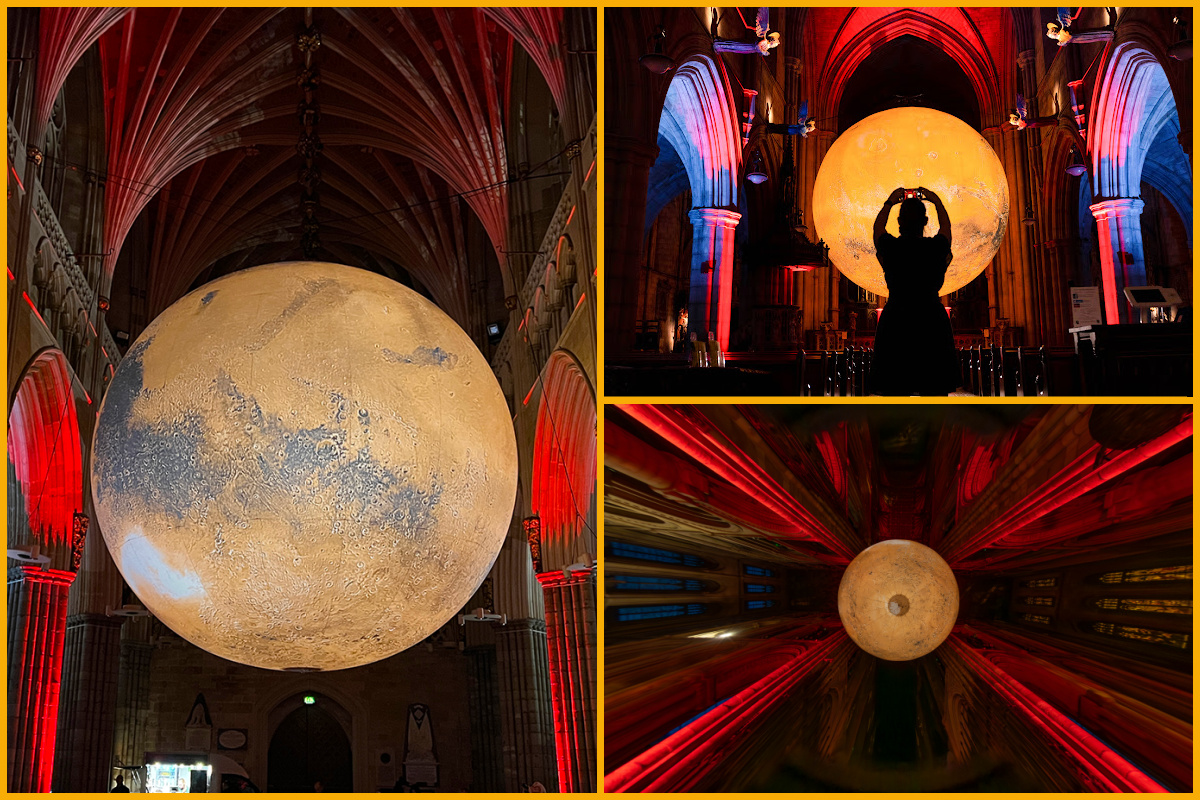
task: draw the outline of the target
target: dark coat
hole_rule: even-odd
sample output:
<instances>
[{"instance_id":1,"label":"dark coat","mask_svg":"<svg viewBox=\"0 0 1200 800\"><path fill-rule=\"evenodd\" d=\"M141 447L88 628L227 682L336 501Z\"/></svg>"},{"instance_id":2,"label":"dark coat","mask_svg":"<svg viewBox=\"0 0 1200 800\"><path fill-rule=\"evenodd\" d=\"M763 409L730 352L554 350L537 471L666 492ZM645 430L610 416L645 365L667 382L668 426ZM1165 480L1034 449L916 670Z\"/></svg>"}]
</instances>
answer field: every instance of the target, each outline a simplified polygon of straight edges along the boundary
<instances>
[{"instance_id":1,"label":"dark coat","mask_svg":"<svg viewBox=\"0 0 1200 800\"><path fill-rule=\"evenodd\" d=\"M948 395L961 384L951 325L938 296L952 255L948 240L940 234L930 237L893 236L886 233L876 241L876 251L889 291L888 301L881 313L875 339L870 392L881 395Z\"/></svg>"}]
</instances>

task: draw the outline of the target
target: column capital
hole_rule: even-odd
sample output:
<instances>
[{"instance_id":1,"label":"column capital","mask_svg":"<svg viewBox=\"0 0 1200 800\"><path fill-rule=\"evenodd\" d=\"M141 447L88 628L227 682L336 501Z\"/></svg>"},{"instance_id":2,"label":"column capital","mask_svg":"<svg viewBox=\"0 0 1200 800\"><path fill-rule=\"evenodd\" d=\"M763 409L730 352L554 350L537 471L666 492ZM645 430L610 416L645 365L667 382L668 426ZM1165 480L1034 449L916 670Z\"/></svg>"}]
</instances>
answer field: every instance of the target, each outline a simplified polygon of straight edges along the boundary
<instances>
[{"instance_id":1,"label":"column capital","mask_svg":"<svg viewBox=\"0 0 1200 800\"><path fill-rule=\"evenodd\" d=\"M42 569L35 566L23 565L18 568L21 572L25 581L29 583L41 583L69 587L73 582L76 576L75 572L53 569Z\"/></svg>"},{"instance_id":2,"label":"column capital","mask_svg":"<svg viewBox=\"0 0 1200 800\"><path fill-rule=\"evenodd\" d=\"M1105 198L1088 206L1096 220L1105 220L1140 215L1144 207L1144 201L1139 197L1120 197L1116 198Z\"/></svg>"},{"instance_id":3,"label":"column capital","mask_svg":"<svg viewBox=\"0 0 1200 800\"><path fill-rule=\"evenodd\" d=\"M1035 51L1031 49L1021 51L1017 54L1016 61L1019 68L1024 69L1033 66L1035 62Z\"/></svg>"},{"instance_id":4,"label":"column capital","mask_svg":"<svg viewBox=\"0 0 1200 800\"><path fill-rule=\"evenodd\" d=\"M575 584L584 584L589 582L593 574L593 569L579 569L566 573L560 570L556 571L537 573L536 577L544 590L559 587Z\"/></svg>"},{"instance_id":5,"label":"column capital","mask_svg":"<svg viewBox=\"0 0 1200 800\"><path fill-rule=\"evenodd\" d=\"M700 224L716 227L736 228L741 218L740 212L734 210L719 208L702 207L689 210L689 218L693 225Z\"/></svg>"}]
</instances>

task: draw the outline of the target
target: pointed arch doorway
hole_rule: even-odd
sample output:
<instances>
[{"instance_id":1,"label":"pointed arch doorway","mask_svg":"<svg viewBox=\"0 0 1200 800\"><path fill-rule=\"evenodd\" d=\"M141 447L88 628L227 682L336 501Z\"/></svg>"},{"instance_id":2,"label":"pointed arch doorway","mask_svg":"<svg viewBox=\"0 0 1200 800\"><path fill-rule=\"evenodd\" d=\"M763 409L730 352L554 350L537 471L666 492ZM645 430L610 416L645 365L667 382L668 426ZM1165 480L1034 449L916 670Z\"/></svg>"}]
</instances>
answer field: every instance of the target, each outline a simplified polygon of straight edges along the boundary
<instances>
[{"instance_id":1,"label":"pointed arch doorway","mask_svg":"<svg viewBox=\"0 0 1200 800\"><path fill-rule=\"evenodd\" d=\"M353 759L349 733L351 718L349 713L329 697L316 693L305 693L291 697L272 710L269 721L272 732L268 753L267 792L312 792L316 782L320 781L325 792L353 792Z\"/></svg>"}]
</instances>

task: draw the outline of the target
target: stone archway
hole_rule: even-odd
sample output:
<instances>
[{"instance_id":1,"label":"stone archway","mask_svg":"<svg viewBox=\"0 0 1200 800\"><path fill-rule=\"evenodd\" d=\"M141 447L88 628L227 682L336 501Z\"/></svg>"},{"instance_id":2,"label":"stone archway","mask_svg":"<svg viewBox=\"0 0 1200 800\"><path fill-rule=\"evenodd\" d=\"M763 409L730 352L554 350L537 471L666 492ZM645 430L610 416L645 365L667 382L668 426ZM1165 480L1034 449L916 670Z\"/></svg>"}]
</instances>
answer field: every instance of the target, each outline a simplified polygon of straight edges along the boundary
<instances>
[{"instance_id":1,"label":"stone archway","mask_svg":"<svg viewBox=\"0 0 1200 800\"><path fill-rule=\"evenodd\" d=\"M26 544L25 537L30 535L48 545L70 542L74 513L83 510L83 472L81 440L72 387L72 373L62 352L56 349L47 349L38 354L31 362L18 386L9 415L7 449L11 470L19 485L19 494L28 500L23 505L10 504L8 544ZM13 515L24 512L27 527L22 537L21 529L26 526L13 526ZM10 500L18 495L10 485Z\"/></svg>"},{"instance_id":2,"label":"stone archway","mask_svg":"<svg viewBox=\"0 0 1200 800\"><path fill-rule=\"evenodd\" d=\"M267 763L267 791L290 792L311 792L317 780L322 783L324 792L348 792L354 789L353 753L350 738L350 715L341 705L324 694L308 693L293 695L274 708L269 716L271 734Z\"/></svg>"},{"instance_id":3,"label":"stone archway","mask_svg":"<svg viewBox=\"0 0 1200 800\"><path fill-rule=\"evenodd\" d=\"M1131 321L1129 310L1121 298L1124 287L1146 283L1146 266L1140 218L1145 204L1141 196L1141 181L1152 181L1188 223L1189 240L1191 235L1191 168L1177 139L1180 123L1174 93L1161 63L1155 55L1140 42L1127 41L1114 46L1097 81L1096 98L1090 114L1090 151L1093 201L1089 207L1097 222L1106 321L1110 324Z\"/></svg>"},{"instance_id":4,"label":"stone archway","mask_svg":"<svg viewBox=\"0 0 1200 800\"><path fill-rule=\"evenodd\" d=\"M18 383L8 422L9 548L38 546L42 551L28 562L9 569L8 600L9 792L49 792L52 785L67 617L68 593L79 565L73 564L76 513L83 510L82 454L70 368L60 350L47 348L34 357Z\"/></svg>"},{"instance_id":5,"label":"stone archway","mask_svg":"<svg viewBox=\"0 0 1200 800\"><path fill-rule=\"evenodd\" d=\"M689 300L689 329L704 341L713 333L724 351L729 345L733 274L734 232L741 218L738 208L742 150L737 111L723 68L716 58L705 55L693 55L677 69L668 87L658 127L659 140L667 142L686 173L693 201L689 216L693 229Z\"/></svg>"},{"instance_id":6,"label":"stone archway","mask_svg":"<svg viewBox=\"0 0 1200 800\"><path fill-rule=\"evenodd\" d=\"M596 663L597 637L594 568L586 565L589 558L594 561L597 546L595 501L596 473L596 398L581 366L571 354L560 349L552 354L545 367L535 442L531 506L542 522L541 566L537 576L543 590L546 619L546 636L556 743L558 792L595 792Z\"/></svg>"}]
</instances>

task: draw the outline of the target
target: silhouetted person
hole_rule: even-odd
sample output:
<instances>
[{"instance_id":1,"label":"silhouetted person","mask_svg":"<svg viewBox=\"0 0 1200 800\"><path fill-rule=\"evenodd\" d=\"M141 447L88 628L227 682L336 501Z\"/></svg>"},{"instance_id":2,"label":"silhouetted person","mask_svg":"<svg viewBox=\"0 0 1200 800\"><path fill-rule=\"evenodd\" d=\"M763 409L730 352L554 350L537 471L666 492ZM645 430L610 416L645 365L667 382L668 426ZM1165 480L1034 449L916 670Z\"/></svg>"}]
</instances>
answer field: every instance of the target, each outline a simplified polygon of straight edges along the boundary
<instances>
[{"instance_id":1,"label":"silhouetted person","mask_svg":"<svg viewBox=\"0 0 1200 800\"><path fill-rule=\"evenodd\" d=\"M923 188L916 190L932 203L937 211L940 231L932 237L923 237L923 229L929 220L920 197L904 198L905 190L899 187L888 198L875 221L873 236L889 293L888 301L881 314L876 335L871 380L871 393L883 395L948 395L959 386L959 373L950 321L938 297L948 266L953 258L950 221L943 203L935 193ZM900 237L895 237L884 230L890 209L900 203L898 219Z\"/></svg>"},{"instance_id":2,"label":"silhouetted person","mask_svg":"<svg viewBox=\"0 0 1200 800\"><path fill-rule=\"evenodd\" d=\"M124 785L124 775L118 774L115 779L115 786L110 791L110 793L128 793L130 792L129 788Z\"/></svg>"}]
</instances>

